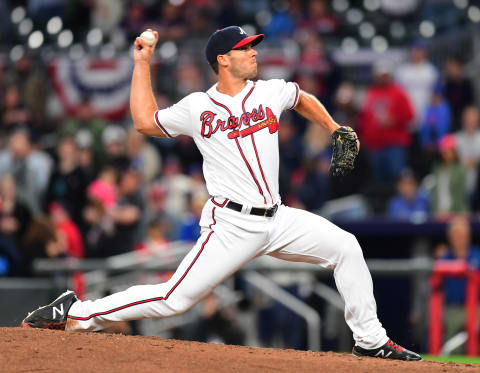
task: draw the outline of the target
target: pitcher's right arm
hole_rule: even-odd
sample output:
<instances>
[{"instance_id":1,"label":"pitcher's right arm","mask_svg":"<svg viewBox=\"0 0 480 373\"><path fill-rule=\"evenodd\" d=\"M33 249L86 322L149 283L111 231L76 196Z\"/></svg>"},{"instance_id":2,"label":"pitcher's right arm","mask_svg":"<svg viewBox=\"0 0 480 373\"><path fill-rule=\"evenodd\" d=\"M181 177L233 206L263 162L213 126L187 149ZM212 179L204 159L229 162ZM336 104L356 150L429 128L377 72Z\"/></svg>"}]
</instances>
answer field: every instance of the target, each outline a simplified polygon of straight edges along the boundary
<instances>
[{"instance_id":1,"label":"pitcher's right arm","mask_svg":"<svg viewBox=\"0 0 480 373\"><path fill-rule=\"evenodd\" d=\"M158 38L158 33L149 29L148 31L152 31L155 36L155 42L150 46L141 38L137 37L134 44L134 67L131 84L130 99L130 107L132 118L134 122L135 129L141 133L146 135L158 137L166 137L166 135L156 124L154 120L154 114L158 109L151 86L150 63Z\"/></svg>"}]
</instances>

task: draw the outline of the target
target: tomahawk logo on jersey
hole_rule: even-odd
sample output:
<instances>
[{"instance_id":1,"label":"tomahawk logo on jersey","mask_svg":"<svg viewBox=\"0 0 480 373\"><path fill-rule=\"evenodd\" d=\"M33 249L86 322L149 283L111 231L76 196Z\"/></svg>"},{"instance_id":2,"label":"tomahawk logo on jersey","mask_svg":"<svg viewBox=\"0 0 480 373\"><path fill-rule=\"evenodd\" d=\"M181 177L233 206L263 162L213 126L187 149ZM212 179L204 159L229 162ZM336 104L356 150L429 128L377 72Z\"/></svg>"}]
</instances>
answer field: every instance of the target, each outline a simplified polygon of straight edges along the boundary
<instances>
[{"instance_id":1,"label":"tomahawk logo on jersey","mask_svg":"<svg viewBox=\"0 0 480 373\"><path fill-rule=\"evenodd\" d=\"M210 195L244 203L250 203L254 206L270 206L280 202L278 187L279 156L278 149L278 121L283 110L292 109L297 104L299 96L299 88L297 84L278 79L264 81L248 81L244 89L233 97L220 93L215 85L205 93L201 92L193 93L171 107L157 111L154 116L156 125L170 138L182 134L192 136L204 159L203 168L208 191Z\"/></svg>"}]
</instances>

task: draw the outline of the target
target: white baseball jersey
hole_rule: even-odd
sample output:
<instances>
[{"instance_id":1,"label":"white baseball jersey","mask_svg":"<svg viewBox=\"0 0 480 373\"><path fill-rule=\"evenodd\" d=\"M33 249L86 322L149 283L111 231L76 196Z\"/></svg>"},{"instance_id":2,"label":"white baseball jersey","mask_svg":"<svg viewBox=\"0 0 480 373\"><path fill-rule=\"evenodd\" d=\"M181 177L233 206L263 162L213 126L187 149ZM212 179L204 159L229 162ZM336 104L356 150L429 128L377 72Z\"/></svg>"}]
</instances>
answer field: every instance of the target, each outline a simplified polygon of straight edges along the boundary
<instances>
[{"instance_id":1,"label":"white baseball jersey","mask_svg":"<svg viewBox=\"0 0 480 373\"><path fill-rule=\"evenodd\" d=\"M157 111L154 116L155 123L169 138L182 134L192 137L204 158L203 171L208 191L211 196L235 201L239 203L254 206L270 206L280 201L278 181L279 163L278 138L278 120L283 110L295 107L299 98L299 88L297 84L277 79L266 81L248 81L243 90L233 97L219 92L216 84L206 92L192 93L173 106Z\"/></svg>"}]
</instances>

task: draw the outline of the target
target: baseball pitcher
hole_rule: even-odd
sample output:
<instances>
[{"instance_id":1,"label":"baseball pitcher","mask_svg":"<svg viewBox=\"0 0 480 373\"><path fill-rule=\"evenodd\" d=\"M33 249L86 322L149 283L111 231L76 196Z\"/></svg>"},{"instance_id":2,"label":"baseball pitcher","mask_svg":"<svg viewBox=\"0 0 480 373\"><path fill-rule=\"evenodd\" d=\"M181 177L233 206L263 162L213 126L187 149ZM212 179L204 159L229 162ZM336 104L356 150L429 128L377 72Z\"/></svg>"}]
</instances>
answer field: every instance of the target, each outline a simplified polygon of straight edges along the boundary
<instances>
[{"instance_id":1,"label":"baseball pitcher","mask_svg":"<svg viewBox=\"0 0 480 373\"><path fill-rule=\"evenodd\" d=\"M294 110L316 125L320 125L332 135L334 149L330 171L332 175L340 175L352 169L360 145L352 128L339 126L315 97L301 90L297 84L279 79L265 81L254 80L257 74L257 51L253 48L264 39L264 34L249 36L239 26L231 26L217 31L210 36L205 49L206 60L218 76L218 82L205 92L192 93L171 107L158 109L151 89L149 65L158 37L151 43L139 37L134 44L134 68L131 85L130 105L135 128L145 135L157 137L175 137L182 134L192 137L203 156L203 171L210 198L204 207L200 222L201 235L196 244L183 260L170 280L163 284L137 286L95 301L79 301L72 290L64 293L52 303L29 314L21 324L26 327L53 328L80 331L99 331L117 321L169 317L183 313L207 296L215 287L249 261L263 254L289 261L306 262L332 269L338 290L345 302L345 318L355 338L354 355L404 360L421 360L420 356L391 341L377 316L371 276L364 260L362 250L355 237L320 216L283 205L280 200L278 180L279 176L278 123L283 110Z\"/></svg>"}]
</instances>

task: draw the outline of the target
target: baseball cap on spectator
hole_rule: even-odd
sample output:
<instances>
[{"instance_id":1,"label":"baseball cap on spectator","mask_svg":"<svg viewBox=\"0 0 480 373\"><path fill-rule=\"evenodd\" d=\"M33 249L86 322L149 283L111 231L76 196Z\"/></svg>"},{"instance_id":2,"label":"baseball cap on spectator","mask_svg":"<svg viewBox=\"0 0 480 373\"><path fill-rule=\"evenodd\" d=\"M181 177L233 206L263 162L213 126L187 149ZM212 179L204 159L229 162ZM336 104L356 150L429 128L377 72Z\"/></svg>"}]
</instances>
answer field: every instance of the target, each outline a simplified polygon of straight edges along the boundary
<instances>
[{"instance_id":1,"label":"baseball cap on spectator","mask_svg":"<svg viewBox=\"0 0 480 373\"><path fill-rule=\"evenodd\" d=\"M264 34L260 34L249 36L240 26L231 26L215 31L209 38L205 49L206 59L211 66L217 60L217 56L228 53L230 50L242 47L250 43L254 46L261 42L264 38Z\"/></svg>"},{"instance_id":2,"label":"baseball cap on spectator","mask_svg":"<svg viewBox=\"0 0 480 373\"><path fill-rule=\"evenodd\" d=\"M413 48L417 49L426 50L427 48L427 44L425 40L421 39L417 39L413 41L410 46Z\"/></svg>"},{"instance_id":3,"label":"baseball cap on spectator","mask_svg":"<svg viewBox=\"0 0 480 373\"><path fill-rule=\"evenodd\" d=\"M102 204L104 208L111 208L115 206L116 202L116 192L114 186L102 180L95 180L88 186L87 191L88 196L95 199Z\"/></svg>"},{"instance_id":4,"label":"baseball cap on spectator","mask_svg":"<svg viewBox=\"0 0 480 373\"><path fill-rule=\"evenodd\" d=\"M90 131L89 131L85 129L81 129L76 133L75 137L75 141L79 149L86 149L92 147L93 143L93 136Z\"/></svg>"},{"instance_id":5,"label":"baseball cap on spectator","mask_svg":"<svg viewBox=\"0 0 480 373\"><path fill-rule=\"evenodd\" d=\"M394 70L394 66L392 61L387 59L381 59L374 63L373 70L374 75L379 75L386 74L390 75L392 74Z\"/></svg>"},{"instance_id":6,"label":"baseball cap on spectator","mask_svg":"<svg viewBox=\"0 0 480 373\"><path fill-rule=\"evenodd\" d=\"M102 134L102 140L105 145L108 145L114 143L121 143L125 141L126 137L126 131L121 127L117 125L108 125L104 130Z\"/></svg>"},{"instance_id":7,"label":"baseball cap on spectator","mask_svg":"<svg viewBox=\"0 0 480 373\"><path fill-rule=\"evenodd\" d=\"M456 139L455 135L451 134L447 134L440 139L438 144L440 150L455 149L456 147Z\"/></svg>"}]
</instances>

